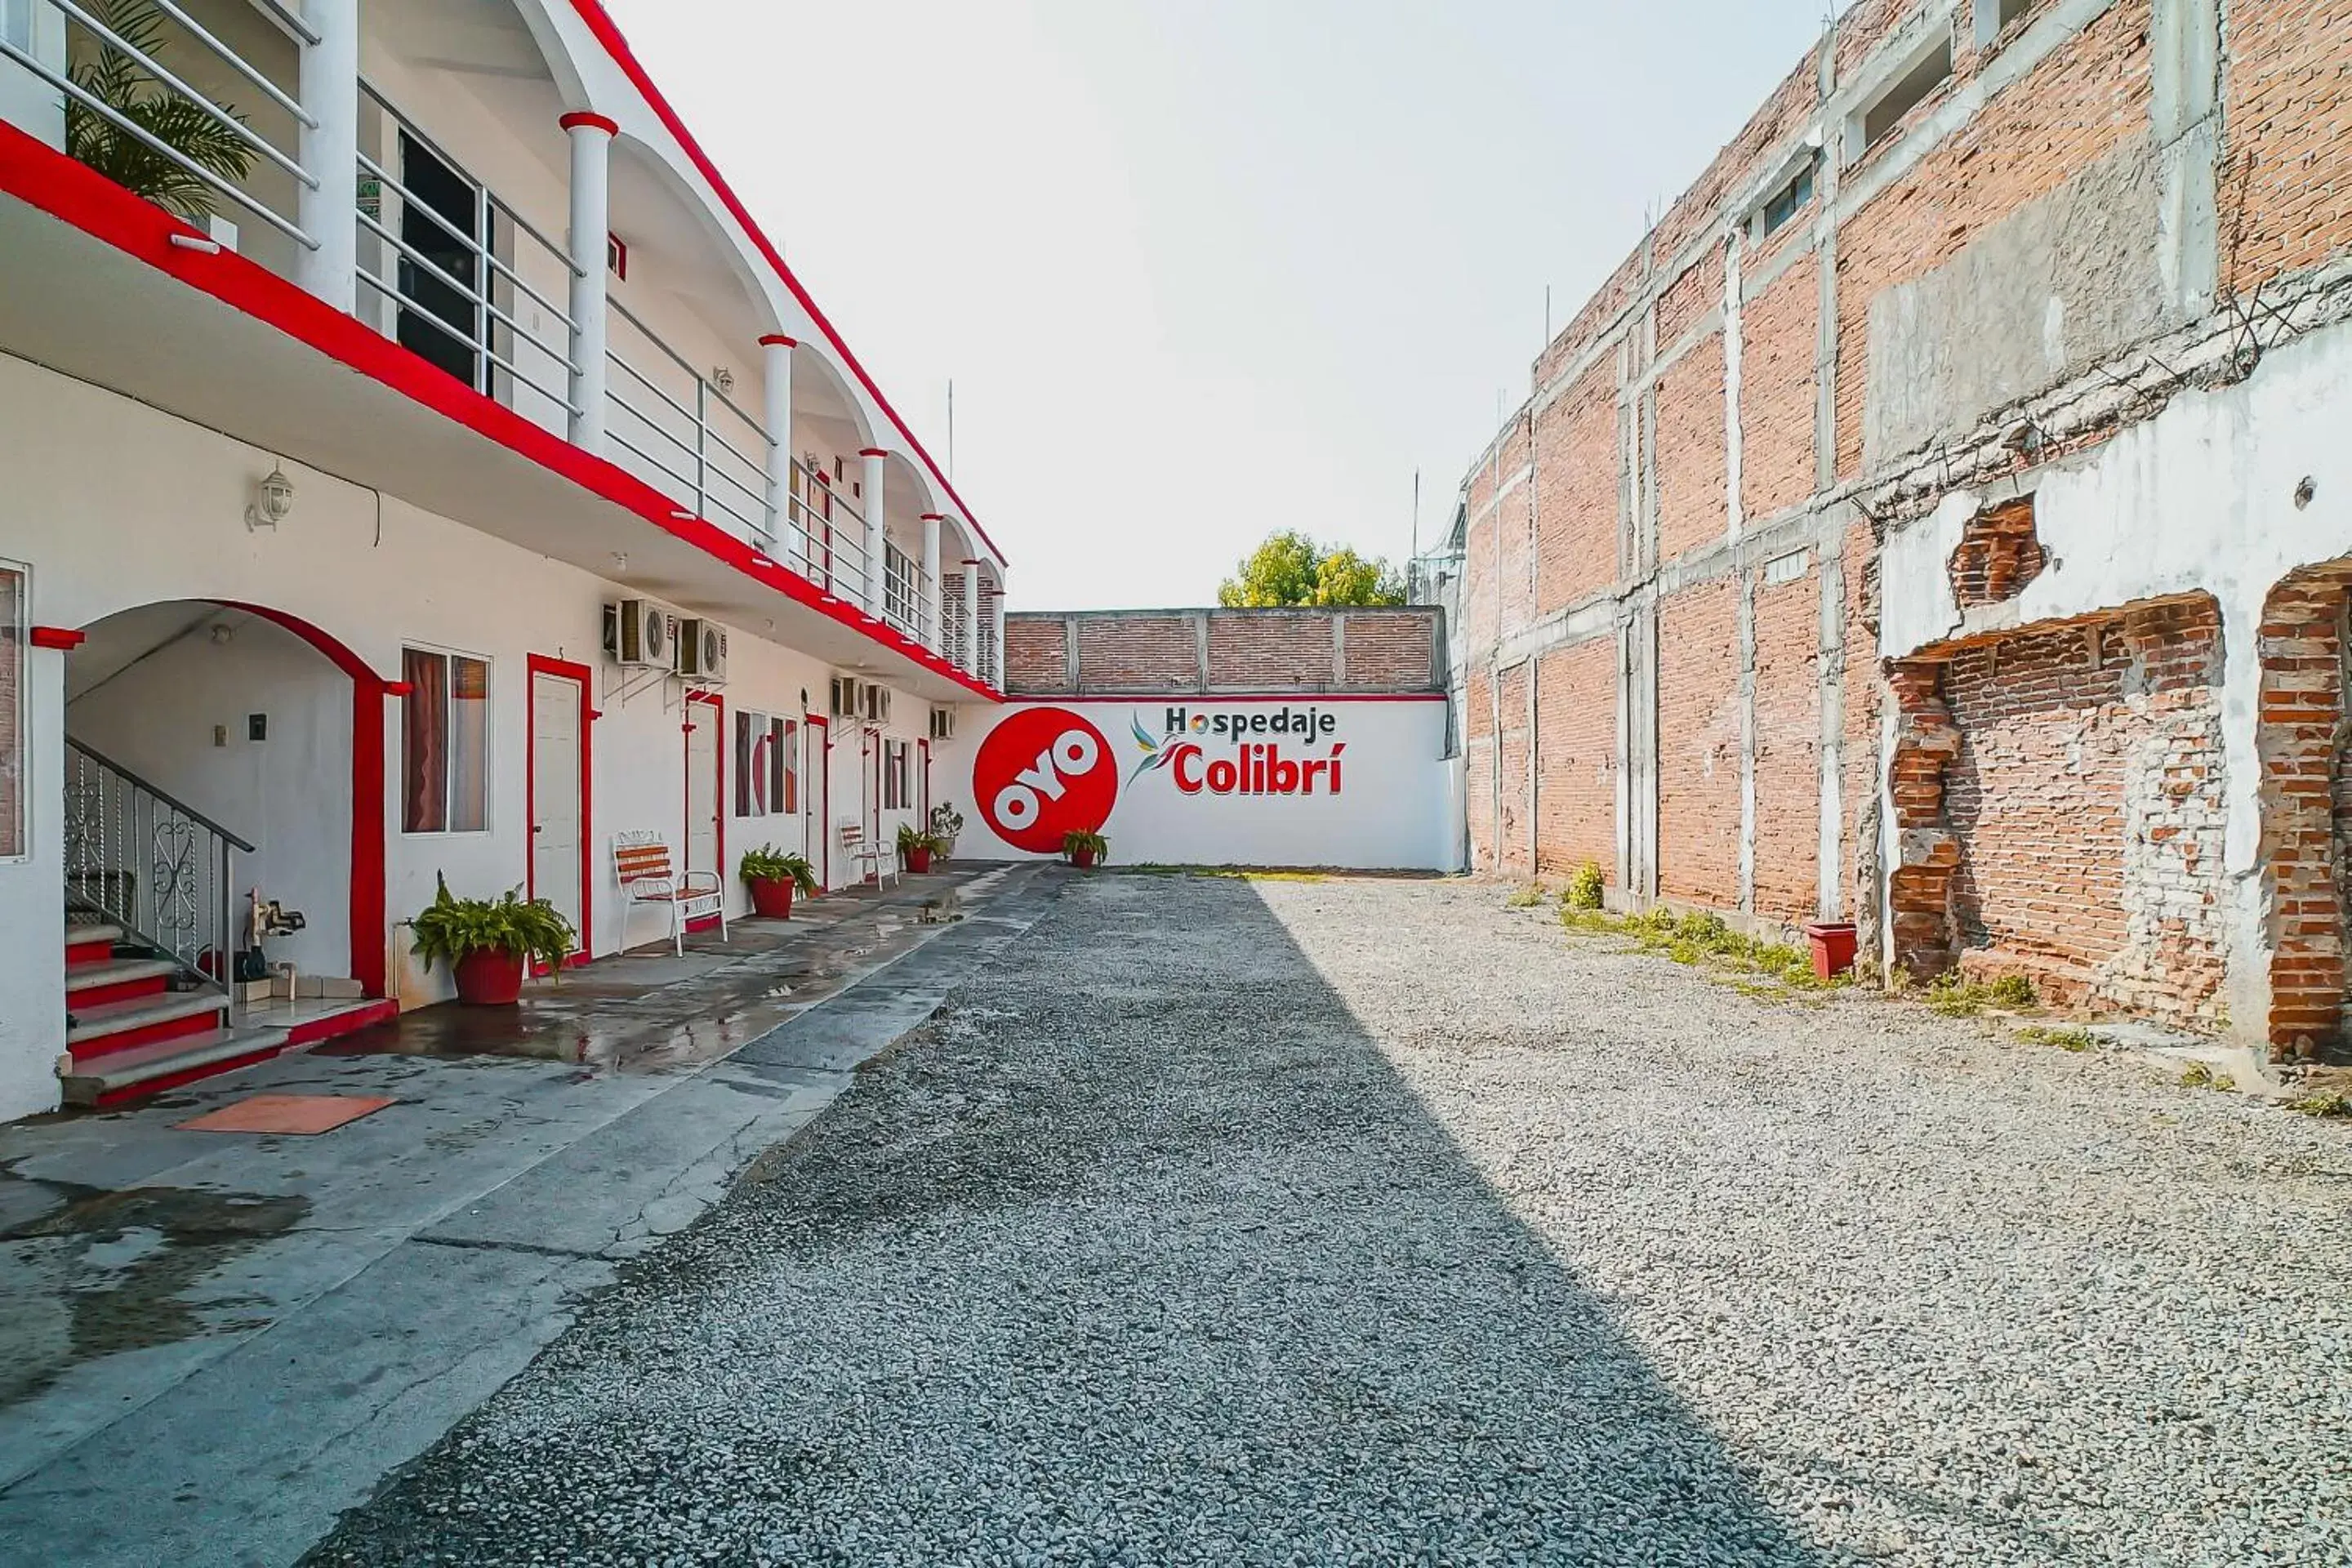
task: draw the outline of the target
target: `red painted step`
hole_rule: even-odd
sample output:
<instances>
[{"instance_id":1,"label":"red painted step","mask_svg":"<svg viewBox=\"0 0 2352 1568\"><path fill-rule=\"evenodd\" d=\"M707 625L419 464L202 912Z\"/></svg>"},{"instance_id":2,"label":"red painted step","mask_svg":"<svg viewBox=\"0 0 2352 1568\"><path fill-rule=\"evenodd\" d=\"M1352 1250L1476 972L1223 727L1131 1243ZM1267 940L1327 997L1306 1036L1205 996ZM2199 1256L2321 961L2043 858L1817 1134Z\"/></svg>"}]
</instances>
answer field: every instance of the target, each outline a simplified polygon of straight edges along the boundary
<instances>
[{"instance_id":1,"label":"red painted step","mask_svg":"<svg viewBox=\"0 0 2352 1568\"><path fill-rule=\"evenodd\" d=\"M69 966L67 973L68 1010L74 1016L112 1003L163 994L179 968L173 961L163 959L110 959L104 962Z\"/></svg>"},{"instance_id":2,"label":"red painted step","mask_svg":"<svg viewBox=\"0 0 2352 1568\"><path fill-rule=\"evenodd\" d=\"M68 925L66 933L66 962L69 967L110 962L112 958L114 945L124 934L120 927L103 924Z\"/></svg>"},{"instance_id":3,"label":"red painted step","mask_svg":"<svg viewBox=\"0 0 2352 1568\"><path fill-rule=\"evenodd\" d=\"M205 1033L222 1026L228 1004L225 995L209 991L135 997L130 1000L70 1008L73 1019L67 1035L68 1050L77 1063L102 1055L188 1035Z\"/></svg>"}]
</instances>

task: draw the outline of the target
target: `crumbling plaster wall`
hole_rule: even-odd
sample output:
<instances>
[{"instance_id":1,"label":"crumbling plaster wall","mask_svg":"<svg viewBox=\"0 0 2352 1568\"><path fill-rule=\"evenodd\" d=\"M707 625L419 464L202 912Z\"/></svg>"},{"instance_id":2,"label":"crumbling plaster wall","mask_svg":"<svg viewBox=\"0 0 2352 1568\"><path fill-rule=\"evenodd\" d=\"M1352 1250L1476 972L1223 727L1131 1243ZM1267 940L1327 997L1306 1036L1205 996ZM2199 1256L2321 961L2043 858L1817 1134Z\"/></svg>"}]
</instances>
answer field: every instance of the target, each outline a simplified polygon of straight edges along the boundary
<instances>
[{"instance_id":1,"label":"crumbling plaster wall","mask_svg":"<svg viewBox=\"0 0 2352 1568\"><path fill-rule=\"evenodd\" d=\"M2220 605L2223 645L2221 728L2226 812L2225 869L2231 890L2228 991L2233 1030L2258 1030L2269 1006L2270 899L2260 873L2262 765L2257 746L2262 679L2257 635L2271 592L2294 570L2352 555L2352 444L2344 438L2352 403L2352 323L2323 329L2271 352L2252 379L2216 390L2182 389L2161 412L2077 458L2063 459L1997 488L1948 492L1932 513L1889 531L1883 548L1879 656L1899 661L1958 637L2077 617L2139 602L2204 592ZM2013 600L1965 612L1945 567L1979 508L2032 489L2047 568ZM1890 794L1880 842L1885 865L1899 864ZM1891 930L1883 954L1893 963Z\"/></svg>"}]
</instances>

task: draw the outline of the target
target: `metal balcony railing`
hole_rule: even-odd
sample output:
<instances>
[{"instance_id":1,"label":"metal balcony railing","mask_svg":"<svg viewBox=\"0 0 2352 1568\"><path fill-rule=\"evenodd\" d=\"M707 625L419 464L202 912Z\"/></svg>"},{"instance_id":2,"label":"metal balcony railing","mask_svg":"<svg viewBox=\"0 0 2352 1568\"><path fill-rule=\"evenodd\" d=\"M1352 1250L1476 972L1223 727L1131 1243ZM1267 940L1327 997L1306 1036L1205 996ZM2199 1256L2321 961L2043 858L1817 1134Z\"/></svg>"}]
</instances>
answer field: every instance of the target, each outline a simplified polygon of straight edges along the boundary
<instances>
[{"instance_id":1,"label":"metal balcony railing","mask_svg":"<svg viewBox=\"0 0 2352 1568\"><path fill-rule=\"evenodd\" d=\"M894 544L885 541L886 568L883 619L904 635L919 643L928 645L929 629L927 598L919 563Z\"/></svg>"},{"instance_id":2,"label":"metal balcony railing","mask_svg":"<svg viewBox=\"0 0 2352 1568\"><path fill-rule=\"evenodd\" d=\"M198 217L215 196L311 251L320 241L250 187L251 173L272 168L299 187L317 191L320 181L299 159L191 82L170 64L192 48L210 57L303 128L317 129L318 120L290 94L173 0L151 0L163 20L152 28L114 20L130 30L119 32L107 16L73 0L32 0L31 16L55 13L66 29L68 58L90 58L115 86L95 91L74 79L71 71L0 29L0 54L58 91L64 101L69 144L88 137L137 149L194 183L178 199L158 198L183 217ZM123 108L135 96L150 103L161 97L191 104L214 131L236 144L249 168L245 179L228 177L155 133ZM291 8L275 0L257 0L262 9L299 40L315 44L319 37ZM45 29L27 27L26 37Z\"/></svg>"},{"instance_id":3,"label":"metal balcony railing","mask_svg":"<svg viewBox=\"0 0 2352 1568\"><path fill-rule=\"evenodd\" d=\"M363 138L360 158L360 313L381 331L484 394L561 430L576 411L570 399L572 321L566 298L573 268L564 248L513 210L370 86L362 83L363 115L373 114L378 135ZM381 159L363 150L370 142L384 150Z\"/></svg>"},{"instance_id":4,"label":"metal balcony railing","mask_svg":"<svg viewBox=\"0 0 2352 1568\"><path fill-rule=\"evenodd\" d=\"M835 491L828 479L793 460L786 523L787 563L824 591L873 611L866 545L866 524L858 508Z\"/></svg>"},{"instance_id":5,"label":"metal balcony railing","mask_svg":"<svg viewBox=\"0 0 2352 1568\"><path fill-rule=\"evenodd\" d=\"M700 516L727 518L752 542L772 552L778 530L767 502L767 472L773 444L761 423L734 402L729 392L714 384L617 300L611 300L608 357L613 373L609 385L606 435L612 444L635 459L640 476Z\"/></svg>"}]
</instances>

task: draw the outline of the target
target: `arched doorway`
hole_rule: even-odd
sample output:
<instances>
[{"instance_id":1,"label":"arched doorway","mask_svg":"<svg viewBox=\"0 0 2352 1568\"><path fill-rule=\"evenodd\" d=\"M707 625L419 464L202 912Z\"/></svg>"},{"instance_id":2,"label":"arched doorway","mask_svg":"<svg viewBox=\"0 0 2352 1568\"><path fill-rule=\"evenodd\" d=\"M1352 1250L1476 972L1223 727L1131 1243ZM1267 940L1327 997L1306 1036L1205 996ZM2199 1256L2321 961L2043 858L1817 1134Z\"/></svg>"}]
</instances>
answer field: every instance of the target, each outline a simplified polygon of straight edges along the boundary
<instances>
[{"instance_id":1,"label":"arched doorway","mask_svg":"<svg viewBox=\"0 0 2352 1568\"><path fill-rule=\"evenodd\" d=\"M218 980L249 944L252 903L275 903L286 917L263 942L268 957L309 976L349 980L368 997L383 995L385 957L383 700L392 689L340 639L290 614L250 603L164 601L116 612L89 625L66 669L68 898Z\"/></svg>"}]
</instances>

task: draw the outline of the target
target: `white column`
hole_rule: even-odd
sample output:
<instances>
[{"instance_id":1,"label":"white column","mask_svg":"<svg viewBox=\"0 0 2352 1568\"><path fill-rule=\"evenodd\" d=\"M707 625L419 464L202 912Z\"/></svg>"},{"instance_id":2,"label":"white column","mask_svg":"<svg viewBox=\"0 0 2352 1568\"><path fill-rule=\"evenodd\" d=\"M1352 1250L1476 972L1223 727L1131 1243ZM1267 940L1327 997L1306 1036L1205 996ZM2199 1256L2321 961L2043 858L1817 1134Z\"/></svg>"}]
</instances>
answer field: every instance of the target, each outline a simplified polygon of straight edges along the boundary
<instances>
[{"instance_id":1,"label":"white column","mask_svg":"<svg viewBox=\"0 0 2352 1568\"><path fill-rule=\"evenodd\" d=\"M1004 682L1005 646L1004 642L1006 586L1002 567L997 572L997 590L992 605L993 667L988 677L990 683L1002 689Z\"/></svg>"},{"instance_id":2,"label":"white column","mask_svg":"<svg viewBox=\"0 0 2352 1568\"><path fill-rule=\"evenodd\" d=\"M884 496L886 450L870 447L860 451L864 463L862 488L862 508L866 527L866 590L865 606L869 614L879 616L883 610L887 567L885 548L886 528Z\"/></svg>"},{"instance_id":3,"label":"white column","mask_svg":"<svg viewBox=\"0 0 2352 1568\"><path fill-rule=\"evenodd\" d=\"M573 410L568 424L572 443L599 454L604 450L608 383L607 248L609 235L609 149L618 125L603 115L583 111L564 114L560 121L571 142L569 258L573 270L568 300L572 323L570 350L574 368L568 384Z\"/></svg>"},{"instance_id":4,"label":"white column","mask_svg":"<svg viewBox=\"0 0 2352 1568\"><path fill-rule=\"evenodd\" d=\"M968 673L978 673L981 662L980 636L980 579L982 562L968 558L963 563L963 604L961 608L964 634L964 668Z\"/></svg>"},{"instance_id":5,"label":"white column","mask_svg":"<svg viewBox=\"0 0 2352 1568\"><path fill-rule=\"evenodd\" d=\"M919 592L923 626L920 642L930 650L937 653L944 647L940 583L940 579L943 515L933 513L921 516L923 524Z\"/></svg>"},{"instance_id":6,"label":"white column","mask_svg":"<svg viewBox=\"0 0 2352 1568\"><path fill-rule=\"evenodd\" d=\"M763 431L771 444L768 456L766 495L770 531L782 546L786 560L805 572L808 553L790 509L790 479L793 457L793 364L796 340L782 334L767 334L759 339L764 356Z\"/></svg>"},{"instance_id":7,"label":"white column","mask_svg":"<svg viewBox=\"0 0 2352 1568\"><path fill-rule=\"evenodd\" d=\"M360 30L358 0L306 0L301 15L320 41L299 47L297 97L316 125L299 128L299 162L317 182L316 188L298 184L296 223L318 246L298 252L295 278L299 286L340 311L351 314L355 309L358 221L358 132L360 110Z\"/></svg>"}]
</instances>

